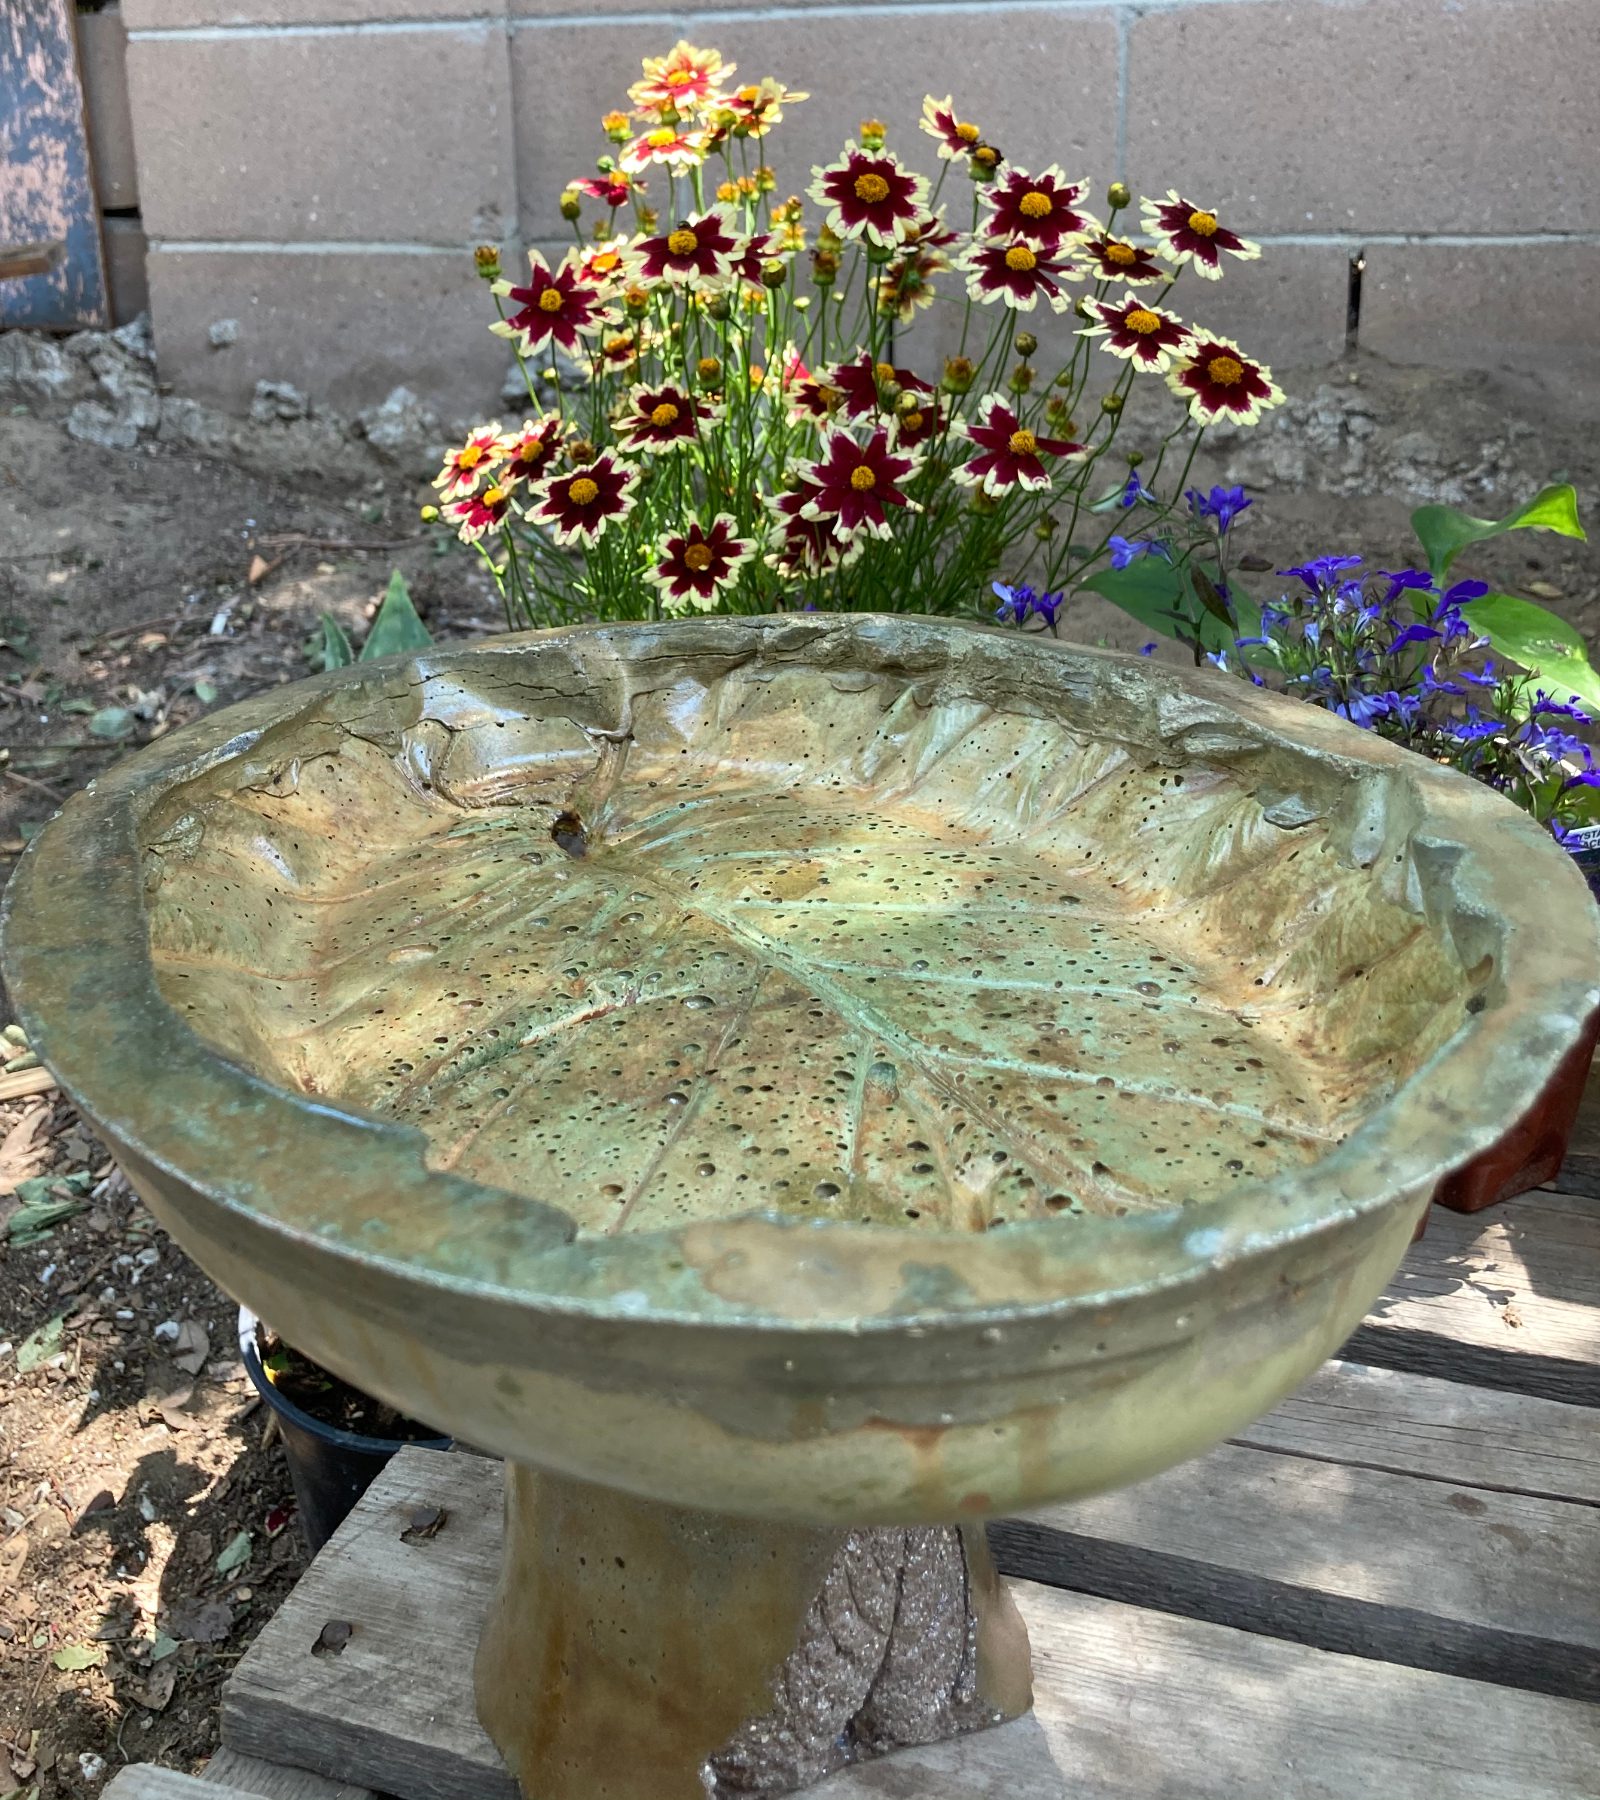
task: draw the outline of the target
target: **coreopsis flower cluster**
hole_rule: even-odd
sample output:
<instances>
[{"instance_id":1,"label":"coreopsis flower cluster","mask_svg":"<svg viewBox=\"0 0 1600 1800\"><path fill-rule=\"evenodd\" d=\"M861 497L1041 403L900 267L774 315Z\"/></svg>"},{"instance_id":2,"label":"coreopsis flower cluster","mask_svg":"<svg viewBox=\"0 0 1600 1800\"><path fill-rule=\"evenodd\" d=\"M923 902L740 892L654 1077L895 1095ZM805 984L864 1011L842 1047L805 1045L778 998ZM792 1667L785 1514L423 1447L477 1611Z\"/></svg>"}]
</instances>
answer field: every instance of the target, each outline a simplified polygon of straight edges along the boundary
<instances>
[{"instance_id":1,"label":"coreopsis flower cluster","mask_svg":"<svg viewBox=\"0 0 1600 1800\"><path fill-rule=\"evenodd\" d=\"M524 270L503 273L491 248L478 253L527 394L526 415L507 429L486 423L449 453L430 509L487 560L514 624L789 606L964 612L1009 559L1019 580L1039 561L1046 595L1069 593L1116 552L1081 524L1123 490L1128 462L1112 467L1133 384L1155 377L1179 402L1153 448L1156 462L1189 457L1212 422L1251 423L1283 398L1268 368L1233 340L1186 319L1170 298L1186 272L1211 281L1259 249L1208 206L1175 191L1141 204L1114 182L1097 213L1087 178L1056 164L1020 167L949 98L927 97L919 124L934 153L931 180L874 119L789 193L768 160L769 135L806 96L771 76L748 82L715 51L680 42L645 62L628 104L600 121L611 149L565 183L558 204L574 243L558 261L533 251Z\"/></svg>"}]
</instances>

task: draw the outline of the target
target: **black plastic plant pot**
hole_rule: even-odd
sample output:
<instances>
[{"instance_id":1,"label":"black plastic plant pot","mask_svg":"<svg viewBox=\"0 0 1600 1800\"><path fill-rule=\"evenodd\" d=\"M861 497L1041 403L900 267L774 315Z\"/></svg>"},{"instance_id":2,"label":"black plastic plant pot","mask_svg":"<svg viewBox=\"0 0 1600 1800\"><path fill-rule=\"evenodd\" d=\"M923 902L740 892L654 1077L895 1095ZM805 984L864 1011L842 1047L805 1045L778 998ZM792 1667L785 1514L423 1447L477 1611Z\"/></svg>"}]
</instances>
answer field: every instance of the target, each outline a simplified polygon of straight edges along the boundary
<instances>
[{"instance_id":1,"label":"black plastic plant pot","mask_svg":"<svg viewBox=\"0 0 1600 1800\"><path fill-rule=\"evenodd\" d=\"M436 1436L414 1436L402 1439L361 1435L321 1422L280 1392L266 1373L258 1338L258 1319L242 1306L239 1315L239 1343L242 1360L257 1390L276 1417L289 1468L301 1533L313 1556L322 1548L389 1460L409 1443L436 1450L451 1449L452 1439Z\"/></svg>"}]
</instances>

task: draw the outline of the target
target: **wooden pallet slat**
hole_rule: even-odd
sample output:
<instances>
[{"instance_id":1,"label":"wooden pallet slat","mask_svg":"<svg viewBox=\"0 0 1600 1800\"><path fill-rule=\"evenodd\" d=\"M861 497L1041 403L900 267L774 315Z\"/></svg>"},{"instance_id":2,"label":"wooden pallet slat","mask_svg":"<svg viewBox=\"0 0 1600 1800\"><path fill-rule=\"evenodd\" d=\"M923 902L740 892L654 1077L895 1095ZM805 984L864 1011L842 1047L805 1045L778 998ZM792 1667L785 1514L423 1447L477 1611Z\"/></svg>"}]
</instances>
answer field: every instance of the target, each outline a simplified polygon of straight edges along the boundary
<instances>
[{"instance_id":1,"label":"wooden pallet slat","mask_svg":"<svg viewBox=\"0 0 1600 1800\"><path fill-rule=\"evenodd\" d=\"M1260 1638L1244 1631L1021 1582L1015 1588L1036 1647L1036 1711L1010 1726L850 1770L815 1790L818 1800L1209 1800L1593 1800L1592 1770L1600 1753L1600 1711L1583 1704ZM250 1649L224 1694L223 1740L231 1749L281 1756L410 1800L510 1800L515 1790L473 1712L470 1656L499 1561L500 1470L482 1459L406 1450L388 1470ZM449 1518L436 1538L405 1546L399 1534L418 1505L443 1506ZM312 1657L309 1647L329 1618L347 1619L356 1631L339 1657Z\"/></svg>"}]
</instances>

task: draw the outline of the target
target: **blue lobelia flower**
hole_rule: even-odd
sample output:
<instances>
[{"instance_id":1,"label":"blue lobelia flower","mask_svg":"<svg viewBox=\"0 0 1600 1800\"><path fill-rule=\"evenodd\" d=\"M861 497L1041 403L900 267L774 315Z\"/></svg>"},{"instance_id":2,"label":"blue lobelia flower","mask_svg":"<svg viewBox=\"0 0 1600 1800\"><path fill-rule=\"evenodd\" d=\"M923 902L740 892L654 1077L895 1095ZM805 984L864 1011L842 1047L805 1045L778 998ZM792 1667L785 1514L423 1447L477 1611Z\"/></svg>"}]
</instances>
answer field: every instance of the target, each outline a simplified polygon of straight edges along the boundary
<instances>
[{"instance_id":1,"label":"blue lobelia flower","mask_svg":"<svg viewBox=\"0 0 1600 1800\"><path fill-rule=\"evenodd\" d=\"M1463 580L1456 583L1444 592L1441 604L1457 607L1483 597L1490 591L1488 583L1478 580Z\"/></svg>"},{"instance_id":2,"label":"blue lobelia flower","mask_svg":"<svg viewBox=\"0 0 1600 1800\"><path fill-rule=\"evenodd\" d=\"M1189 503L1192 515L1198 519L1209 518L1215 520L1219 534L1225 534L1239 515L1253 504L1253 500L1246 496L1242 486L1229 487L1213 486L1208 494L1203 494L1197 489L1186 490L1185 497Z\"/></svg>"},{"instance_id":3,"label":"blue lobelia flower","mask_svg":"<svg viewBox=\"0 0 1600 1800\"><path fill-rule=\"evenodd\" d=\"M1442 635L1438 630L1430 626L1417 623L1413 623L1403 629L1388 646L1386 654L1392 655L1408 645L1437 639Z\"/></svg>"},{"instance_id":4,"label":"blue lobelia flower","mask_svg":"<svg viewBox=\"0 0 1600 1800\"><path fill-rule=\"evenodd\" d=\"M1130 470L1127 480L1120 497L1120 506L1125 509L1130 508L1142 499L1154 503L1154 494L1142 483L1137 470Z\"/></svg>"},{"instance_id":5,"label":"blue lobelia flower","mask_svg":"<svg viewBox=\"0 0 1600 1800\"><path fill-rule=\"evenodd\" d=\"M1058 614L1065 600L1064 590L1032 597L1033 611L1045 620L1045 624L1053 630L1056 624Z\"/></svg>"},{"instance_id":6,"label":"blue lobelia flower","mask_svg":"<svg viewBox=\"0 0 1600 1800\"><path fill-rule=\"evenodd\" d=\"M1387 606L1392 605L1401 593L1408 591L1434 591L1433 577L1425 571L1408 569L1399 572L1377 571L1378 578L1387 581L1390 585L1383 602Z\"/></svg>"},{"instance_id":7,"label":"blue lobelia flower","mask_svg":"<svg viewBox=\"0 0 1600 1800\"><path fill-rule=\"evenodd\" d=\"M1344 556L1330 555L1315 559L1305 564L1277 571L1281 576L1298 578L1313 593L1335 586L1337 577L1344 571L1361 567L1363 558L1356 556Z\"/></svg>"},{"instance_id":8,"label":"blue lobelia flower","mask_svg":"<svg viewBox=\"0 0 1600 1800\"><path fill-rule=\"evenodd\" d=\"M1165 558L1168 554L1166 547L1158 541L1138 539L1131 540L1115 534L1108 539L1111 567L1117 570L1126 569L1139 556L1159 555Z\"/></svg>"},{"instance_id":9,"label":"blue lobelia flower","mask_svg":"<svg viewBox=\"0 0 1600 1800\"><path fill-rule=\"evenodd\" d=\"M995 614L996 619L1002 621L1009 619L1019 625L1023 624L1036 604L1036 598L1030 585L1020 584L1014 587L996 581L991 584L993 593L1002 601Z\"/></svg>"},{"instance_id":10,"label":"blue lobelia flower","mask_svg":"<svg viewBox=\"0 0 1600 1800\"><path fill-rule=\"evenodd\" d=\"M1536 693L1530 712L1531 717L1550 716L1568 717L1579 723L1595 723L1594 718L1578 704L1578 696L1570 695L1568 703L1560 703L1540 688Z\"/></svg>"}]
</instances>

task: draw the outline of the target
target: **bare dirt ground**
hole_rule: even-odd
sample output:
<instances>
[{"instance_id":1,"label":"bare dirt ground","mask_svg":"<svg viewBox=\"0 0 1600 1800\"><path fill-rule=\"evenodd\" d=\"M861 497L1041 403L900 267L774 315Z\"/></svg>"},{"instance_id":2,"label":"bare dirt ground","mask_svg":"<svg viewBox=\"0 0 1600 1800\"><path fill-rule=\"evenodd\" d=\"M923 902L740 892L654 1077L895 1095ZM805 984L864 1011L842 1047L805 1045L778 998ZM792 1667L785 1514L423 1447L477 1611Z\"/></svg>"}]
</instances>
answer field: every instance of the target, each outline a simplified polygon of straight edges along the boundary
<instances>
[{"instance_id":1,"label":"bare dirt ground","mask_svg":"<svg viewBox=\"0 0 1600 1800\"><path fill-rule=\"evenodd\" d=\"M127 1760L194 1769L214 1750L220 1684L303 1565L285 1471L237 1357L234 1308L157 1228L66 1101L53 1091L0 1103L0 1796L42 1800L91 1795ZM287 389L260 394L252 423L226 422L160 390L137 332L56 347L0 336L0 874L65 797L114 757L214 707L308 672L304 643L327 608L358 638L394 566L405 570L421 615L440 638L497 629L497 604L468 554L436 545L416 517L442 429L402 398L352 423L314 415ZM1410 561L1409 507L1440 498L1495 516L1552 478L1575 482L1586 518L1600 521L1600 448L1567 395L1523 381L1398 369L1368 359L1281 377L1293 400L1257 433L1220 447L1199 478L1244 481L1258 497L1240 530L1278 567L1327 550L1360 552L1380 568ZM1595 639L1600 633L1600 547L1527 534L1497 545L1471 569L1545 601ZM1097 602L1070 613L1072 635L1129 646L1142 634ZM14 1032L5 1075L25 1074L32 1057ZM49 1207L76 1208L37 1236L27 1226Z\"/></svg>"}]
</instances>

